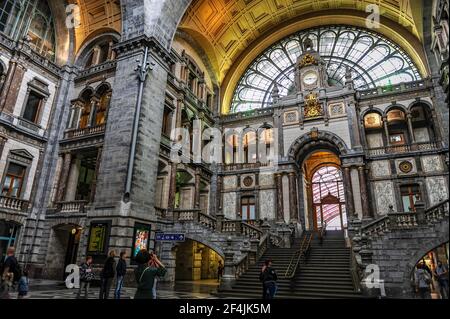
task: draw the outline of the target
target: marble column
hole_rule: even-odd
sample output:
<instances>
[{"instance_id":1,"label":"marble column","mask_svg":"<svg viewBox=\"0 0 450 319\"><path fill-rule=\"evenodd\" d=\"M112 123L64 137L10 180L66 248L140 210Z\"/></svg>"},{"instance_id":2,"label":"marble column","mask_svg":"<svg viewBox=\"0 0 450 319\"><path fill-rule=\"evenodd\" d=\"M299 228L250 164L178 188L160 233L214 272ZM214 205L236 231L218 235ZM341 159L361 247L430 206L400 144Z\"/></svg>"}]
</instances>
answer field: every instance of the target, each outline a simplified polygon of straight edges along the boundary
<instances>
[{"instance_id":1,"label":"marble column","mask_svg":"<svg viewBox=\"0 0 450 319\"><path fill-rule=\"evenodd\" d=\"M355 215L355 208L354 201L352 184L351 175L351 168L349 167L344 167L343 170L343 179L344 187L346 198L346 202L347 212L349 217L354 217Z\"/></svg>"},{"instance_id":2,"label":"marble column","mask_svg":"<svg viewBox=\"0 0 450 319\"><path fill-rule=\"evenodd\" d=\"M387 118L386 116L383 116L383 123L386 139L386 146L390 146L390 138L388 125Z\"/></svg>"},{"instance_id":3,"label":"marble column","mask_svg":"<svg viewBox=\"0 0 450 319\"><path fill-rule=\"evenodd\" d=\"M0 136L0 159L1 159L4 147L7 140L7 138L5 137Z\"/></svg>"},{"instance_id":4,"label":"marble column","mask_svg":"<svg viewBox=\"0 0 450 319\"><path fill-rule=\"evenodd\" d=\"M64 154L63 163L60 177L59 182L58 192L57 195L57 200L55 201L59 202L63 201L65 196L70 170L72 163L72 153L68 152Z\"/></svg>"},{"instance_id":5,"label":"marble column","mask_svg":"<svg viewBox=\"0 0 450 319\"><path fill-rule=\"evenodd\" d=\"M172 162L170 165L170 172L169 179L170 179L169 183L169 187L168 206L168 211L173 211L175 207L176 184L176 183L177 163Z\"/></svg>"},{"instance_id":6,"label":"marble column","mask_svg":"<svg viewBox=\"0 0 450 319\"><path fill-rule=\"evenodd\" d=\"M95 171L94 179L92 184L90 198L90 202L92 202L94 201L97 183L97 178L99 171L100 164L102 155L102 147L99 147L97 154L96 164Z\"/></svg>"},{"instance_id":7,"label":"marble column","mask_svg":"<svg viewBox=\"0 0 450 319\"><path fill-rule=\"evenodd\" d=\"M370 209L369 199L369 195L367 186L367 182L365 168L364 166L359 166L358 169L358 173L361 192L361 199L363 214L363 219L368 219L372 218L372 215Z\"/></svg>"},{"instance_id":8,"label":"marble column","mask_svg":"<svg viewBox=\"0 0 450 319\"><path fill-rule=\"evenodd\" d=\"M410 140L410 144L414 144L416 142L415 139L413 127L412 122L412 116L411 112L408 112L407 117L407 123L409 136Z\"/></svg>"},{"instance_id":9,"label":"marble column","mask_svg":"<svg viewBox=\"0 0 450 319\"><path fill-rule=\"evenodd\" d=\"M194 204L194 208L196 209L200 209L200 197L201 179L201 170L200 168L196 168L195 177L195 187Z\"/></svg>"},{"instance_id":10,"label":"marble column","mask_svg":"<svg viewBox=\"0 0 450 319\"><path fill-rule=\"evenodd\" d=\"M24 76L27 69L18 62L12 62L8 71L4 85L0 94L0 109L12 114L16 105L18 94L23 81Z\"/></svg>"},{"instance_id":11,"label":"marble column","mask_svg":"<svg viewBox=\"0 0 450 319\"><path fill-rule=\"evenodd\" d=\"M283 195L282 178L282 174L278 173L276 174L275 175L275 182L277 190L277 221L282 221L284 220L283 203Z\"/></svg>"},{"instance_id":12,"label":"marble column","mask_svg":"<svg viewBox=\"0 0 450 319\"><path fill-rule=\"evenodd\" d=\"M295 222L299 220L298 211L298 204L297 200L298 196L297 187L297 180L296 175L294 172L290 172L292 173L289 173L289 196L290 202L289 200L290 210L290 220L291 222Z\"/></svg>"}]
</instances>

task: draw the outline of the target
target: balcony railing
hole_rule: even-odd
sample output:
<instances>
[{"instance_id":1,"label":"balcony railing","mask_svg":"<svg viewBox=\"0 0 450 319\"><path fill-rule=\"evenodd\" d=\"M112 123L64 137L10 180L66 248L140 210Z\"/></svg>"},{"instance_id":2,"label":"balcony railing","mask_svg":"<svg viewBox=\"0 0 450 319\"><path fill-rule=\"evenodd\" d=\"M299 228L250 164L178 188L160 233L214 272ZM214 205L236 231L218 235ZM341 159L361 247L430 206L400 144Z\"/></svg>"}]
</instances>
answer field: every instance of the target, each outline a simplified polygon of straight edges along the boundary
<instances>
[{"instance_id":1,"label":"balcony railing","mask_svg":"<svg viewBox=\"0 0 450 319\"><path fill-rule=\"evenodd\" d=\"M18 212L24 212L27 210L29 203L28 201L16 198L9 197L5 196L0 196L0 208L6 209Z\"/></svg>"},{"instance_id":2,"label":"balcony railing","mask_svg":"<svg viewBox=\"0 0 450 319\"><path fill-rule=\"evenodd\" d=\"M88 201L70 201L66 202L58 202L57 205L56 213L71 214L84 214L85 212L85 208L88 203Z\"/></svg>"},{"instance_id":3,"label":"balcony railing","mask_svg":"<svg viewBox=\"0 0 450 319\"><path fill-rule=\"evenodd\" d=\"M371 157L392 154L416 152L435 150L440 148L440 142L422 142L418 143L401 145L394 145L382 147L367 149L366 152L367 156Z\"/></svg>"},{"instance_id":4,"label":"balcony railing","mask_svg":"<svg viewBox=\"0 0 450 319\"><path fill-rule=\"evenodd\" d=\"M179 209L181 210L174 210L173 213L174 221L183 222L196 222L208 228L213 230L216 229L217 222L215 218L209 215L205 214L199 209L189 209L185 210Z\"/></svg>"},{"instance_id":5,"label":"balcony railing","mask_svg":"<svg viewBox=\"0 0 450 319\"><path fill-rule=\"evenodd\" d=\"M96 126L77 129L71 129L65 132L64 137L64 139L69 139L86 137L99 134L103 134L105 131L105 124L104 124Z\"/></svg>"},{"instance_id":6,"label":"balcony railing","mask_svg":"<svg viewBox=\"0 0 450 319\"><path fill-rule=\"evenodd\" d=\"M258 162L256 163L244 163L230 164L226 164L222 165L223 172L224 171L231 171L247 169L258 169L262 167L267 167L271 165L273 163L269 162L261 163L263 162Z\"/></svg>"}]
</instances>

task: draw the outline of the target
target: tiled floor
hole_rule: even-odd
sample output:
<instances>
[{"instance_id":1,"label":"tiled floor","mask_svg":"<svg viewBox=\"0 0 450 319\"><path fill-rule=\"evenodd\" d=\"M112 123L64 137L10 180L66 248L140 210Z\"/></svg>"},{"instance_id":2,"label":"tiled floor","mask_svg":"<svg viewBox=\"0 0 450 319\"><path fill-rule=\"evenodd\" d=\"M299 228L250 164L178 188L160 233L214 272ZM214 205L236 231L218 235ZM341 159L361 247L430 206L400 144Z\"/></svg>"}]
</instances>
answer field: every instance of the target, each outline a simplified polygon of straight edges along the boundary
<instances>
[{"instance_id":1,"label":"tiled floor","mask_svg":"<svg viewBox=\"0 0 450 319\"><path fill-rule=\"evenodd\" d=\"M217 298L213 295L217 290L217 281L201 281L199 282L179 282L173 287L163 283L159 283L158 286L157 299L213 299ZM28 299L76 299L77 289L67 289L63 283L57 281L41 280L33 280L30 284L30 290ZM132 299L135 293L135 288L124 287L122 290L122 299ZM89 294L89 299L97 299L99 294L99 287L91 287ZM114 291L111 288L110 298L113 298ZM16 297L15 293L11 296Z\"/></svg>"}]
</instances>

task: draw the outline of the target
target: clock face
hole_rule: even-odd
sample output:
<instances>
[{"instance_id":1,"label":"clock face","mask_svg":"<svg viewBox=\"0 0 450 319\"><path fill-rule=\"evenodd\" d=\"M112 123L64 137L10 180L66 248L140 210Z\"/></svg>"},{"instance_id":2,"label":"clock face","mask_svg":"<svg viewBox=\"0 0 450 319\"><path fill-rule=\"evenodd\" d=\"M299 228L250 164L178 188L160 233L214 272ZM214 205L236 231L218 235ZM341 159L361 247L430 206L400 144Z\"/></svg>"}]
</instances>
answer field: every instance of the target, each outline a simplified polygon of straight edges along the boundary
<instances>
[{"instance_id":1,"label":"clock face","mask_svg":"<svg viewBox=\"0 0 450 319\"><path fill-rule=\"evenodd\" d=\"M316 83L318 78L317 73L313 72L307 72L303 77L303 81L305 85L311 85Z\"/></svg>"}]
</instances>

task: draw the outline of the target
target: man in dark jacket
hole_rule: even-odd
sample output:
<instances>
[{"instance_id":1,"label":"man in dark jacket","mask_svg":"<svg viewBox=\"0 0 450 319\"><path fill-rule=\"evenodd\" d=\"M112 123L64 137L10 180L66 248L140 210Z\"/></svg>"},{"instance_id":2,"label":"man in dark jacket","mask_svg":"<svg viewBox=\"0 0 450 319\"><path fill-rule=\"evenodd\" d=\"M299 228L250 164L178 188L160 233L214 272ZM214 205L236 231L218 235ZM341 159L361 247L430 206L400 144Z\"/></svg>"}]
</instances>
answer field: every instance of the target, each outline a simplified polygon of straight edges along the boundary
<instances>
[{"instance_id":1,"label":"man in dark jacket","mask_svg":"<svg viewBox=\"0 0 450 319\"><path fill-rule=\"evenodd\" d=\"M103 269L101 273L101 283L99 299L108 299L110 290L115 274L115 252L111 250L108 257L105 262Z\"/></svg>"},{"instance_id":2,"label":"man in dark jacket","mask_svg":"<svg viewBox=\"0 0 450 319\"><path fill-rule=\"evenodd\" d=\"M117 264L116 269L116 281L115 296L114 294L115 299L120 299L122 286L123 286L123 281L126 274L127 267L126 260L126 251L125 253L124 251L120 253L120 258Z\"/></svg>"},{"instance_id":3,"label":"man in dark jacket","mask_svg":"<svg viewBox=\"0 0 450 319\"><path fill-rule=\"evenodd\" d=\"M15 284L20 280L21 274L20 267L17 260L15 256L15 248L10 246L7 250L6 258L2 267L0 271L0 299L9 299L10 297L9 292L13 289Z\"/></svg>"},{"instance_id":4,"label":"man in dark jacket","mask_svg":"<svg viewBox=\"0 0 450 319\"><path fill-rule=\"evenodd\" d=\"M277 276L276 272L274 268L272 268L272 262L269 258L269 260L266 260L260 274L260 280L263 284L263 299L273 299L275 295L277 288L276 282L277 280Z\"/></svg>"}]
</instances>

